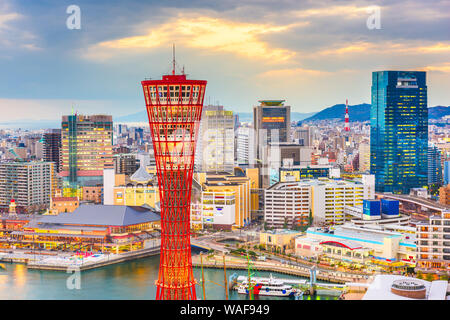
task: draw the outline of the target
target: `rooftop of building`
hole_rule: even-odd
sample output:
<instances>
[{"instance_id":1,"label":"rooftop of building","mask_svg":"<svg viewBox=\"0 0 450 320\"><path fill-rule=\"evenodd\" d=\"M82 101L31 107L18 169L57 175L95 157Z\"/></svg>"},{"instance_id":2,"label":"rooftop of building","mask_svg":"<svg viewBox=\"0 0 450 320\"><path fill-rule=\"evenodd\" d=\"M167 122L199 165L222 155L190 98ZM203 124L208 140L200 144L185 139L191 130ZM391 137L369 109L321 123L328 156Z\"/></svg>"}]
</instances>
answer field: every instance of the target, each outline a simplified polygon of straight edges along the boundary
<instances>
[{"instance_id":1,"label":"rooftop of building","mask_svg":"<svg viewBox=\"0 0 450 320\"><path fill-rule=\"evenodd\" d=\"M309 235L317 234L339 239L358 241L376 244L383 244L386 237L387 238L399 238L399 244L405 246L415 247L415 236L410 234L406 235L396 231L390 230L386 230L379 226L373 225L361 226L357 226L347 223L331 228L312 227L308 228L306 232Z\"/></svg>"},{"instance_id":2,"label":"rooftop of building","mask_svg":"<svg viewBox=\"0 0 450 320\"><path fill-rule=\"evenodd\" d=\"M323 186L336 188L345 187L352 187L356 185L363 186L362 182L356 181L351 181L339 179L323 178L316 179L302 179L299 181L283 182L279 182L275 184L268 188L268 190L272 190L283 189L287 186L291 187L312 186Z\"/></svg>"},{"instance_id":3,"label":"rooftop of building","mask_svg":"<svg viewBox=\"0 0 450 320\"><path fill-rule=\"evenodd\" d=\"M261 106L283 106L285 101L286 100L258 100Z\"/></svg>"},{"instance_id":4,"label":"rooftop of building","mask_svg":"<svg viewBox=\"0 0 450 320\"><path fill-rule=\"evenodd\" d=\"M56 202L73 201L77 201L79 200L78 197L53 197L52 200L52 202Z\"/></svg>"},{"instance_id":5,"label":"rooftop of building","mask_svg":"<svg viewBox=\"0 0 450 320\"><path fill-rule=\"evenodd\" d=\"M158 221L159 221L161 216L147 207L135 206L100 205L86 205L88 204L79 206L73 213L60 213L59 215L53 216L49 215L40 217L37 223L42 224L77 225L100 226L126 226Z\"/></svg>"},{"instance_id":6,"label":"rooftop of building","mask_svg":"<svg viewBox=\"0 0 450 320\"><path fill-rule=\"evenodd\" d=\"M369 286L362 300L419 300L398 295L392 292L391 291L392 284L396 281L402 280L419 284L425 286L426 292L426 298L420 300L446 300L446 296L448 281L440 280L430 282L409 277L394 275L376 275L373 281Z\"/></svg>"},{"instance_id":7,"label":"rooftop of building","mask_svg":"<svg viewBox=\"0 0 450 320\"><path fill-rule=\"evenodd\" d=\"M147 172L147 171L144 166L140 165L136 172L132 175L131 175L129 179L134 182L141 183L147 183L153 180L153 176Z\"/></svg>"},{"instance_id":8,"label":"rooftop of building","mask_svg":"<svg viewBox=\"0 0 450 320\"><path fill-rule=\"evenodd\" d=\"M260 233L265 233L275 235L294 234L300 234L301 232L299 231L287 229L272 229L274 230L269 230L263 231Z\"/></svg>"}]
</instances>

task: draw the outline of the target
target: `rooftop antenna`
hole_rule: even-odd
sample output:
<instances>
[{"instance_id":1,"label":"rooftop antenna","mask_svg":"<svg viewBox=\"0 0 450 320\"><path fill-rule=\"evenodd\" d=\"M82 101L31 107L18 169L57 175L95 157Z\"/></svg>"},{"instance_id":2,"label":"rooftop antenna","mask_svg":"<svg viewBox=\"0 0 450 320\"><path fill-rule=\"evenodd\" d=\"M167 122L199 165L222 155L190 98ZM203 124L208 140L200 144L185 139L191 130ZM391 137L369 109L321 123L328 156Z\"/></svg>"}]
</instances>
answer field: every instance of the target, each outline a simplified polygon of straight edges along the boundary
<instances>
[{"instance_id":1,"label":"rooftop antenna","mask_svg":"<svg viewBox=\"0 0 450 320\"><path fill-rule=\"evenodd\" d=\"M185 69L183 64L182 71L182 75L186 74L185 73Z\"/></svg>"},{"instance_id":2,"label":"rooftop antenna","mask_svg":"<svg viewBox=\"0 0 450 320\"><path fill-rule=\"evenodd\" d=\"M172 65L173 63L172 75L175 75L175 66L176 62L175 57L175 45L173 42L173 58Z\"/></svg>"}]
</instances>

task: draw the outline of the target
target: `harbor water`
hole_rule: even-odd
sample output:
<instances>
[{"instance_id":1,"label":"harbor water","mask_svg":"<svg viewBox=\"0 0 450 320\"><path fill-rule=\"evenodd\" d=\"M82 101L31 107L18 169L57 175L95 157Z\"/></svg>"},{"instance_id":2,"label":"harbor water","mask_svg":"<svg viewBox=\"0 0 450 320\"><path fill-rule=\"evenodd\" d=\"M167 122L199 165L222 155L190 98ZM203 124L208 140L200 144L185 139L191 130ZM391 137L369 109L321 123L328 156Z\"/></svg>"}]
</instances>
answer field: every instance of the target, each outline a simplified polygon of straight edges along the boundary
<instances>
[{"instance_id":1,"label":"harbor water","mask_svg":"<svg viewBox=\"0 0 450 320\"><path fill-rule=\"evenodd\" d=\"M26 265L5 263L0 271L0 299L25 299L36 300L59 299L63 300L72 299L134 299L155 299L156 288L155 284L158 274L159 256L153 256L81 272L80 277L80 289L73 288L73 274L57 271L29 270ZM205 281L206 299L225 299L225 289L209 281ZM204 278L219 284L224 284L224 273L222 269L212 269L204 268ZM229 291L229 300L238 300L249 299L246 295L239 294L235 291ZM245 275L247 270L227 270L227 280L231 274ZM336 297L318 296L304 296L304 299L336 299ZM199 283L196 287L198 299L203 299L202 288ZM201 279L201 268L194 268L194 275L197 280ZM255 298L260 300L269 299L290 299L288 298L260 296ZM268 277L270 272L256 272L254 276L263 277ZM274 278L296 278L291 276L273 273ZM67 284L69 281L69 289Z\"/></svg>"}]
</instances>

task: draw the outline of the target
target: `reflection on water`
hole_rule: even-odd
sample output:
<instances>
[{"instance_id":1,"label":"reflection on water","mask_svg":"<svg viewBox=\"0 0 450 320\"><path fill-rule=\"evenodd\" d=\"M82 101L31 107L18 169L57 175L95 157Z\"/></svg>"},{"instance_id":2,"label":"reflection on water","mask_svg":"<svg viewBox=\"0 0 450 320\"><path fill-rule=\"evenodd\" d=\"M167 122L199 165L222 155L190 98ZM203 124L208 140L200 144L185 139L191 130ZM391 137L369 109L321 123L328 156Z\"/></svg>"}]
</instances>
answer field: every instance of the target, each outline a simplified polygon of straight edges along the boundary
<instances>
[{"instance_id":1,"label":"reflection on water","mask_svg":"<svg viewBox=\"0 0 450 320\"><path fill-rule=\"evenodd\" d=\"M159 255L113 265L97 269L81 272L81 290L67 290L66 281L72 275L64 272L28 270L25 265L17 264L5 264L6 269L0 269L0 299L155 299L156 290L155 281L158 275ZM208 281L205 284L207 299L225 299L225 289ZM205 278L220 284L224 284L224 274L222 269L204 269ZM246 299L245 295L238 294L235 290L229 293L229 299ZM227 278L233 273L240 275L246 275L246 270L227 270ZM197 298L202 298L202 285L196 285ZM197 280L201 278L201 270L195 267L194 275ZM287 298L267 297L262 296L259 300L272 299L285 299ZM254 276L269 276L269 272L260 272ZM288 275L274 275L285 278L296 278ZM327 299L327 296L320 299Z\"/></svg>"}]
</instances>

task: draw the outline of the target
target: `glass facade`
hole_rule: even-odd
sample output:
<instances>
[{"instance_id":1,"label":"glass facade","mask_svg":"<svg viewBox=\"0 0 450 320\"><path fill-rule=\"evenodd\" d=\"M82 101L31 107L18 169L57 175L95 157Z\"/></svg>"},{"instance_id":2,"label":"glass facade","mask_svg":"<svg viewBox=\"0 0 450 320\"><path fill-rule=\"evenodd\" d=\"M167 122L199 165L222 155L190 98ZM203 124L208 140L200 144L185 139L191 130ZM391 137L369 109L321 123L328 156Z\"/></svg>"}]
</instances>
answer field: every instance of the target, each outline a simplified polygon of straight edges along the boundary
<instances>
[{"instance_id":1,"label":"glass facade","mask_svg":"<svg viewBox=\"0 0 450 320\"><path fill-rule=\"evenodd\" d=\"M426 73L417 71L381 71L372 73L372 92L370 147L370 172L376 176L376 192L409 193L410 188L422 187L427 185L428 167L427 155L428 147L428 119Z\"/></svg>"}]
</instances>

